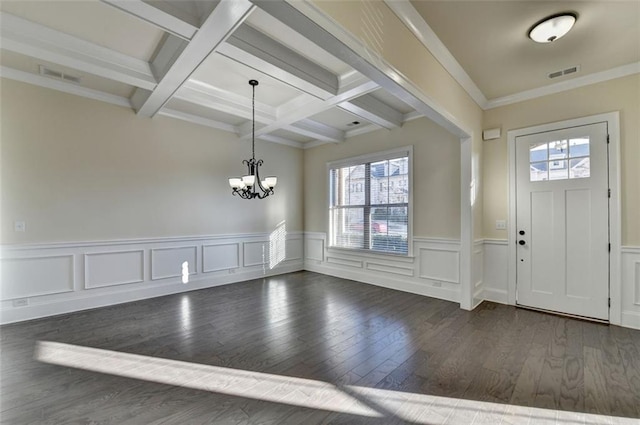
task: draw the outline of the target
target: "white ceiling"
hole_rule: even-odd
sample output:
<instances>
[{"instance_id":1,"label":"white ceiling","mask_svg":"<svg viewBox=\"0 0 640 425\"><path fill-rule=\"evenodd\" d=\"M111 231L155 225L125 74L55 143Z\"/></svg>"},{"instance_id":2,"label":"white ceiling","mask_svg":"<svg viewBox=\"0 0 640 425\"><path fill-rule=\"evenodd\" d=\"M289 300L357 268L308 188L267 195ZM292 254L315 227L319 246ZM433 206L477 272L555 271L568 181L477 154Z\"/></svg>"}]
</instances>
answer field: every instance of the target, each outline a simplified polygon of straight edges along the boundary
<instances>
[{"instance_id":1,"label":"white ceiling","mask_svg":"<svg viewBox=\"0 0 640 425\"><path fill-rule=\"evenodd\" d=\"M444 44L487 98L492 99L546 86L554 83L604 71L640 61L640 1L412 1L412 5ZM564 37L550 44L538 44L528 38L528 31L535 23L550 15L568 11L577 12L578 18L574 28ZM579 73L555 79L547 78L549 73L576 65L581 67Z\"/></svg>"},{"instance_id":2,"label":"white ceiling","mask_svg":"<svg viewBox=\"0 0 640 425\"><path fill-rule=\"evenodd\" d=\"M245 140L251 136L251 89L247 80L256 78L260 83L256 90L256 138L303 148L323 143L341 142L351 136L382 128L393 129L420 115L417 111L312 42L246 0L120 0L38 1L0 0L0 72L1 76L132 108L142 117L167 116L233 132ZM389 0L386 4L408 6L411 15L430 31L429 25L488 99L552 84L545 74L567 66L582 65L580 76L640 60L639 2L564 2L520 1L514 2ZM527 30L537 19L560 10L574 10L580 14L575 30L551 45L537 45L526 38ZM81 78L78 84L39 74L42 65L55 72Z\"/></svg>"}]
</instances>

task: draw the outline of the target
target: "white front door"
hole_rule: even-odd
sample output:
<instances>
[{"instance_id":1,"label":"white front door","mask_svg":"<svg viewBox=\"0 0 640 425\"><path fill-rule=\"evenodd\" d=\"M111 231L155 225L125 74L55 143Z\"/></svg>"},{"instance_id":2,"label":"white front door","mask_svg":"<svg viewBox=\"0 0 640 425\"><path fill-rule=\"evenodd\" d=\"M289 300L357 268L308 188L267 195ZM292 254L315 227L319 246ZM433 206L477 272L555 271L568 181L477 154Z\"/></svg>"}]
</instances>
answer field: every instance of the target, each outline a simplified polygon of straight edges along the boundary
<instances>
[{"instance_id":1,"label":"white front door","mask_svg":"<svg viewBox=\"0 0 640 425\"><path fill-rule=\"evenodd\" d=\"M605 320L609 320L609 210L607 142L607 123L598 123L589 125L516 137L516 182L517 303L521 305Z\"/></svg>"}]
</instances>

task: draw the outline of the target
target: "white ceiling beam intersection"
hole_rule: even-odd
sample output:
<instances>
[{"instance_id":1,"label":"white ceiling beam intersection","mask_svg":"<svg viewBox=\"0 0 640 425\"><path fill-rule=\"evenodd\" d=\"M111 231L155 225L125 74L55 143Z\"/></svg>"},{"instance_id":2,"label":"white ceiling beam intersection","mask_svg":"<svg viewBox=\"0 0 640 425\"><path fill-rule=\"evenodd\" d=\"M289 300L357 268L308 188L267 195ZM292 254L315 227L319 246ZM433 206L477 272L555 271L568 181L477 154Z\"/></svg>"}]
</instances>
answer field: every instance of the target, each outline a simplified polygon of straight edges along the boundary
<instances>
[{"instance_id":1,"label":"white ceiling beam intersection","mask_svg":"<svg viewBox=\"0 0 640 425\"><path fill-rule=\"evenodd\" d=\"M126 55L78 38L9 14L0 12L0 44L4 49L45 61L72 68L123 83L150 90L154 89L156 85L156 80L147 62Z\"/></svg>"},{"instance_id":2,"label":"white ceiling beam intersection","mask_svg":"<svg viewBox=\"0 0 640 425\"><path fill-rule=\"evenodd\" d=\"M169 67L153 92L138 96L134 105L139 115L151 117L158 112L209 54L217 49L220 44L226 40L248 15L254 6L246 0L221 0L215 8L203 23L186 47L178 53L175 62Z\"/></svg>"},{"instance_id":3,"label":"white ceiling beam intersection","mask_svg":"<svg viewBox=\"0 0 640 425\"><path fill-rule=\"evenodd\" d=\"M301 95L282 105L277 108L277 119L268 125L256 130L256 135L263 135L279 129L288 127L290 131L305 132L300 134L308 135L309 128L299 129L293 124L306 119L321 112L328 110L341 103L370 92L376 90L379 86L375 83L363 78L358 78L350 77L352 80L344 86L344 91L339 92L337 95L325 100L314 98L307 95ZM344 141L344 132L336 133L338 130L328 126L324 126L332 131L314 136L308 136L323 140L331 140L334 142L340 142ZM245 138L249 137L250 133L240 131L240 137ZM321 127L317 126L314 128L318 129Z\"/></svg>"}]
</instances>

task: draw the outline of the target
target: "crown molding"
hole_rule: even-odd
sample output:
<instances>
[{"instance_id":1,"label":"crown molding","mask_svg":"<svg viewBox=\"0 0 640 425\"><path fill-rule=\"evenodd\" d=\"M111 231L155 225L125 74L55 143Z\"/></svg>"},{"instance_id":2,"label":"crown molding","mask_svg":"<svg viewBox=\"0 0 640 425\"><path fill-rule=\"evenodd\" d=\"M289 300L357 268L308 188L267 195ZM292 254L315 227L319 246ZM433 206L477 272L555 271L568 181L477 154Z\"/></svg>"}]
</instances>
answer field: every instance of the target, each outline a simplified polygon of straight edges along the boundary
<instances>
[{"instance_id":1,"label":"crown molding","mask_svg":"<svg viewBox=\"0 0 640 425\"><path fill-rule=\"evenodd\" d=\"M536 98L554 94L574 89L635 74L640 73L640 62L636 62L600 72L590 74L564 81L502 97L489 100L484 108L486 110L508 105Z\"/></svg>"},{"instance_id":2,"label":"crown molding","mask_svg":"<svg viewBox=\"0 0 640 425\"><path fill-rule=\"evenodd\" d=\"M485 96L422 17L408 0L384 0L385 3L440 63L445 69L483 110L487 110L557 93L630 75L640 73L640 61L607 70L536 88L489 100Z\"/></svg>"},{"instance_id":3,"label":"crown molding","mask_svg":"<svg viewBox=\"0 0 640 425\"><path fill-rule=\"evenodd\" d=\"M486 97L442 42L431 28L408 0L384 0L386 4L428 50L445 69L480 107L484 109L487 102Z\"/></svg>"}]
</instances>

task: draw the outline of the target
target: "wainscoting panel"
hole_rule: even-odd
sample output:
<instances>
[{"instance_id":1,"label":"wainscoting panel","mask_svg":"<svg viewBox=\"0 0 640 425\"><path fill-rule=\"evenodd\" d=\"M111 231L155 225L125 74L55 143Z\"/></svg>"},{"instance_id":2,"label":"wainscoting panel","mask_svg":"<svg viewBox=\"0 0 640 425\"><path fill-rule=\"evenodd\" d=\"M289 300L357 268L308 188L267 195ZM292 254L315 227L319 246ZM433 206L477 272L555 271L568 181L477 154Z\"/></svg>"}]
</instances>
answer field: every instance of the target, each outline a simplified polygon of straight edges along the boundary
<instances>
[{"instance_id":1,"label":"wainscoting panel","mask_svg":"<svg viewBox=\"0 0 640 425\"><path fill-rule=\"evenodd\" d=\"M306 260L310 260L318 262L324 262L324 234L312 233L306 233L304 239L305 243L305 247L304 252Z\"/></svg>"},{"instance_id":2,"label":"wainscoting panel","mask_svg":"<svg viewBox=\"0 0 640 425\"><path fill-rule=\"evenodd\" d=\"M331 256L327 256L326 261L327 263L350 267L359 269L363 269L363 262L359 260L355 260L348 258L344 258Z\"/></svg>"},{"instance_id":3,"label":"wainscoting panel","mask_svg":"<svg viewBox=\"0 0 640 425\"><path fill-rule=\"evenodd\" d=\"M420 277L426 279L455 283L459 283L459 251L440 248L419 248L418 251Z\"/></svg>"},{"instance_id":4,"label":"wainscoting panel","mask_svg":"<svg viewBox=\"0 0 640 425\"><path fill-rule=\"evenodd\" d=\"M2 300L31 297L68 292L74 290L74 257L70 255L54 255L50 256L39 256L20 258L3 258L0 262L2 273L2 287L0 292Z\"/></svg>"},{"instance_id":5,"label":"wainscoting panel","mask_svg":"<svg viewBox=\"0 0 640 425\"><path fill-rule=\"evenodd\" d=\"M386 255L363 251L351 251L326 247L326 233L314 232L306 232L305 237L304 269L321 273L385 287L457 302L460 298L458 263L460 244L457 240L430 238L414 238L412 250L413 256Z\"/></svg>"},{"instance_id":6,"label":"wainscoting panel","mask_svg":"<svg viewBox=\"0 0 640 425\"><path fill-rule=\"evenodd\" d=\"M178 247L155 249L151 249L151 279L154 280L176 277L182 277L183 263L187 262L188 265L189 275L195 274L197 270L197 246L187 246L185 247Z\"/></svg>"},{"instance_id":7,"label":"wainscoting panel","mask_svg":"<svg viewBox=\"0 0 640 425\"><path fill-rule=\"evenodd\" d=\"M622 279L622 309L621 320L623 326L640 329L640 247L623 247L621 255L622 269L621 277Z\"/></svg>"},{"instance_id":8,"label":"wainscoting panel","mask_svg":"<svg viewBox=\"0 0 640 425\"><path fill-rule=\"evenodd\" d=\"M276 261L269 264L269 240L273 233L264 233L104 241L94 241L32 245L10 245L1 247L2 285L0 289L0 323L8 323L132 301L249 280L303 269L303 232L282 232L275 246L286 246L286 257L274 257ZM182 263L188 261L189 275L183 284ZM263 264L263 245L268 267L254 267Z\"/></svg>"},{"instance_id":9,"label":"wainscoting panel","mask_svg":"<svg viewBox=\"0 0 640 425\"><path fill-rule=\"evenodd\" d=\"M203 273L207 273L224 270L234 269L240 267L240 248L238 243L227 244L203 245Z\"/></svg>"},{"instance_id":10,"label":"wainscoting panel","mask_svg":"<svg viewBox=\"0 0 640 425\"><path fill-rule=\"evenodd\" d=\"M485 300L496 302L504 304L508 304L508 247L506 240L489 239L485 239L483 252L483 292Z\"/></svg>"},{"instance_id":11,"label":"wainscoting panel","mask_svg":"<svg viewBox=\"0 0 640 425\"><path fill-rule=\"evenodd\" d=\"M263 241L247 242L243 243L244 261L244 267L261 266L269 263L269 240Z\"/></svg>"},{"instance_id":12,"label":"wainscoting panel","mask_svg":"<svg viewBox=\"0 0 640 425\"><path fill-rule=\"evenodd\" d=\"M103 252L84 254L85 279L84 286L87 289L117 285L137 283L144 281L144 250L129 251Z\"/></svg>"},{"instance_id":13,"label":"wainscoting panel","mask_svg":"<svg viewBox=\"0 0 640 425\"><path fill-rule=\"evenodd\" d=\"M286 242L286 257L285 255L287 261L296 260L302 260L304 255L304 242L302 238L297 238L295 239L287 239Z\"/></svg>"}]
</instances>

